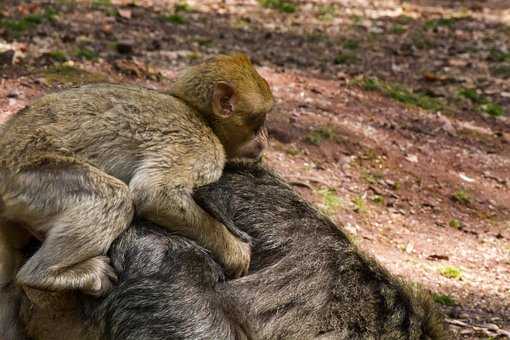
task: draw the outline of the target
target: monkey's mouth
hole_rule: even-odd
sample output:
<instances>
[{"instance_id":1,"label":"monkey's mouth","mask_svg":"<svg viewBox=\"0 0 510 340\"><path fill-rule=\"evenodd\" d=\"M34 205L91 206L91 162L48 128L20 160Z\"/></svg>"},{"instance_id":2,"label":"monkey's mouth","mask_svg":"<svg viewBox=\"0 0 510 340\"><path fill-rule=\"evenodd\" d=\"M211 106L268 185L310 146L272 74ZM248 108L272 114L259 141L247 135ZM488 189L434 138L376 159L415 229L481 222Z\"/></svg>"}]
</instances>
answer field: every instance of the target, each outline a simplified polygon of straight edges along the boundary
<instances>
[{"instance_id":1,"label":"monkey's mouth","mask_svg":"<svg viewBox=\"0 0 510 340\"><path fill-rule=\"evenodd\" d=\"M267 114L260 114L252 115L247 119L247 125L253 130L254 136L256 136L264 129L265 129L266 118Z\"/></svg>"},{"instance_id":2,"label":"monkey's mouth","mask_svg":"<svg viewBox=\"0 0 510 340\"><path fill-rule=\"evenodd\" d=\"M259 162L263 156L265 150L268 145L268 133L265 125L261 125L257 130L252 139L241 146L233 156L228 159L241 159Z\"/></svg>"}]
</instances>

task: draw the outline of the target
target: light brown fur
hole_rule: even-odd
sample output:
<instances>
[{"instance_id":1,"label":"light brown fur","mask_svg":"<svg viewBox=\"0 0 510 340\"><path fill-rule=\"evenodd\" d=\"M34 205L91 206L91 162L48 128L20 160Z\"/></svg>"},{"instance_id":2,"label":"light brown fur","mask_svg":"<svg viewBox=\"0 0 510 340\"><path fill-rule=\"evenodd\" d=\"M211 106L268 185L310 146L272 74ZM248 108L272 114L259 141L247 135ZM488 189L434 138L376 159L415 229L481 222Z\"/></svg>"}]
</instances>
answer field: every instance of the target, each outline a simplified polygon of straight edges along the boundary
<instances>
[{"instance_id":1,"label":"light brown fur","mask_svg":"<svg viewBox=\"0 0 510 340\"><path fill-rule=\"evenodd\" d=\"M17 273L17 282L23 286L49 290L79 289L92 295L101 295L109 290L115 275L105 255L111 243L130 223L136 210L136 214L193 239L213 253L231 275L240 277L247 271L250 260L250 247L197 205L191 195L193 188L216 181L220 177L227 158L243 157L242 150L261 131L266 114L272 107L272 96L267 84L254 69L247 57L241 54L217 57L185 70L175 83L169 95L137 87L107 84L86 86L44 96L6 122L0 129L0 236L13 227L21 237L30 234L44 241L42 246ZM0 259L1 268L16 268L16 256L4 246L2 250L8 255ZM8 282L13 270L3 269L0 278ZM0 295L0 305L9 301L8 293ZM0 323L0 332L5 333L8 326Z\"/></svg>"}]
</instances>

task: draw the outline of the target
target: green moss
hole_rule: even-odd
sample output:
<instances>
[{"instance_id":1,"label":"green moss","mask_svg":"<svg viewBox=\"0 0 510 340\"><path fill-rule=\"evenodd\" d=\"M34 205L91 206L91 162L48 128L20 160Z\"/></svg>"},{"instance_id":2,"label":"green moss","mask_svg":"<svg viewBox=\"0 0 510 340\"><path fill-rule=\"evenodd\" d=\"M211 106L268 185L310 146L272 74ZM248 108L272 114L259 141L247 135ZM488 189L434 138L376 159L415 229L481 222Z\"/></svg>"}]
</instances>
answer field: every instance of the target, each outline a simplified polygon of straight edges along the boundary
<instances>
[{"instance_id":1,"label":"green moss","mask_svg":"<svg viewBox=\"0 0 510 340\"><path fill-rule=\"evenodd\" d=\"M358 26L362 24L363 21L363 17L359 15L352 15L350 18L352 23L354 26Z\"/></svg>"},{"instance_id":2,"label":"green moss","mask_svg":"<svg viewBox=\"0 0 510 340\"><path fill-rule=\"evenodd\" d=\"M493 76L501 78L510 78L510 64L502 64L495 66L491 67L491 72Z\"/></svg>"},{"instance_id":3,"label":"green moss","mask_svg":"<svg viewBox=\"0 0 510 340\"><path fill-rule=\"evenodd\" d=\"M92 5L93 9L94 8L111 7L112 5L112 4L111 0L92 0L91 6Z\"/></svg>"},{"instance_id":4,"label":"green moss","mask_svg":"<svg viewBox=\"0 0 510 340\"><path fill-rule=\"evenodd\" d=\"M466 191L464 189L460 189L452 194L452 198L455 202L460 203L466 205L470 204L471 200L470 194Z\"/></svg>"},{"instance_id":5,"label":"green moss","mask_svg":"<svg viewBox=\"0 0 510 340\"><path fill-rule=\"evenodd\" d=\"M458 95L464 98L468 99L472 102L476 104L481 104L485 102L486 102L486 98L478 93L475 89L463 88L465 89L461 89L458 93Z\"/></svg>"},{"instance_id":6,"label":"green moss","mask_svg":"<svg viewBox=\"0 0 510 340\"><path fill-rule=\"evenodd\" d=\"M404 26L399 24L395 24L391 27L390 31L391 33L396 34L402 34L406 32L407 31L407 27Z\"/></svg>"},{"instance_id":7,"label":"green moss","mask_svg":"<svg viewBox=\"0 0 510 340\"><path fill-rule=\"evenodd\" d=\"M353 64L358 62L359 60L356 54L352 52L348 51L344 52L340 52L336 57L335 56L334 63L338 65L345 64Z\"/></svg>"},{"instance_id":8,"label":"green moss","mask_svg":"<svg viewBox=\"0 0 510 340\"><path fill-rule=\"evenodd\" d=\"M80 48L73 54L78 58L88 60L93 60L98 58L99 56L98 52L97 52L94 50L87 48Z\"/></svg>"},{"instance_id":9,"label":"green moss","mask_svg":"<svg viewBox=\"0 0 510 340\"><path fill-rule=\"evenodd\" d=\"M494 103L490 102L480 106L480 110L490 115L490 116L497 117L505 115L505 111L501 105Z\"/></svg>"},{"instance_id":10,"label":"green moss","mask_svg":"<svg viewBox=\"0 0 510 340\"><path fill-rule=\"evenodd\" d=\"M417 30L412 33L411 37L412 43L417 49L429 49L434 48L434 40L428 38L426 34L420 30Z\"/></svg>"},{"instance_id":11,"label":"green moss","mask_svg":"<svg viewBox=\"0 0 510 340\"><path fill-rule=\"evenodd\" d=\"M315 129L308 133L305 137L305 141L311 144L316 145L320 145L323 141L328 140L332 140L337 138L337 136L334 130L328 127L320 127L316 129Z\"/></svg>"},{"instance_id":12,"label":"green moss","mask_svg":"<svg viewBox=\"0 0 510 340\"><path fill-rule=\"evenodd\" d=\"M343 44L343 48L351 50L355 50L359 48L359 42L355 40L351 39L347 39Z\"/></svg>"},{"instance_id":13,"label":"green moss","mask_svg":"<svg viewBox=\"0 0 510 340\"><path fill-rule=\"evenodd\" d=\"M387 83L375 78L364 78L357 82L365 91L378 91L391 98L408 105L419 107L427 110L436 111L441 110L443 107L442 103L436 99L422 93L416 92L406 88L402 85L393 83Z\"/></svg>"},{"instance_id":14,"label":"green moss","mask_svg":"<svg viewBox=\"0 0 510 340\"><path fill-rule=\"evenodd\" d=\"M448 225L453 228L456 229L461 229L462 225L462 223L458 220L457 219L453 219L449 221Z\"/></svg>"},{"instance_id":15,"label":"green moss","mask_svg":"<svg viewBox=\"0 0 510 340\"><path fill-rule=\"evenodd\" d=\"M383 196L379 195L375 195L371 197L372 202L373 202L377 204L384 205L384 203L385 201Z\"/></svg>"},{"instance_id":16,"label":"green moss","mask_svg":"<svg viewBox=\"0 0 510 340\"><path fill-rule=\"evenodd\" d=\"M44 11L28 15L21 18L17 19L0 18L0 27L4 28L6 31L15 36L18 36L22 33L30 29L34 28L43 23L49 21L53 21L56 15L56 11L51 7L47 7Z\"/></svg>"},{"instance_id":17,"label":"green moss","mask_svg":"<svg viewBox=\"0 0 510 340\"><path fill-rule=\"evenodd\" d=\"M198 37L194 40L201 46L207 47L211 47L214 46L214 42L215 43L213 39L206 37Z\"/></svg>"},{"instance_id":18,"label":"green moss","mask_svg":"<svg viewBox=\"0 0 510 340\"><path fill-rule=\"evenodd\" d=\"M493 48L489 50L488 60L496 62L510 62L510 52L508 52L502 51L496 48Z\"/></svg>"},{"instance_id":19,"label":"green moss","mask_svg":"<svg viewBox=\"0 0 510 340\"><path fill-rule=\"evenodd\" d=\"M171 23L179 25L184 24L186 21L184 17L178 14L171 14L163 17L164 20Z\"/></svg>"},{"instance_id":20,"label":"green moss","mask_svg":"<svg viewBox=\"0 0 510 340\"><path fill-rule=\"evenodd\" d=\"M425 94L419 93L415 93L399 85L392 85L387 87L385 93L390 97L396 100L409 105L421 107L422 108L428 110L436 111L441 109L442 107L441 103L437 100Z\"/></svg>"},{"instance_id":21,"label":"green moss","mask_svg":"<svg viewBox=\"0 0 510 340\"><path fill-rule=\"evenodd\" d=\"M475 89L463 89L459 91L459 96L470 100L474 104L478 105L478 111L486 113L493 117L504 116L505 112L504 108L500 105L491 101L490 99L484 96L479 94ZM510 77L510 65L508 71Z\"/></svg>"},{"instance_id":22,"label":"green moss","mask_svg":"<svg viewBox=\"0 0 510 340\"><path fill-rule=\"evenodd\" d=\"M390 189L396 191L400 190L401 186L401 182L397 181L391 181L388 185Z\"/></svg>"},{"instance_id":23,"label":"green moss","mask_svg":"<svg viewBox=\"0 0 510 340\"><path fill-rule=\"evenodd\" d=\"M235 29L238 29L245 30L249 29L251 25L251 21L247 18L245 18L241 17L241 18L236 17L231 19L231 27Z\"/></svg>"},{"instance_id":24,"label":"green moss","mask_svg":"<svg viewBox=\"0 0 510 340\"><path fill-rule=\"evenodd\" d=\"M296 156L301 154L302 152L302 150L294 146L292 146L285 150L288 155L292 156Z\"/></svg>"},{"instance_id":25,"label":"green moss","mask_svg":"<svg viewBox=\"0 0 510 340\"><path fill-rule=\"evenodd\" d=\"M461 280L462 278L462 270L459 268L452 266L447 266L439 268L439 273L444 277L451 279Z\"/></svg>"},{"instance_id":26,"label":"green moss","mask_svg":"<svg viewBox=\"0 0 510 340\"><path fill-rule=\"evenodd\" d=\"M378 160L380 156L376 149L371 148L367 148L366 150L365 148L359 156L359 159L366 161L373 162Z\"/></svg>"},{"instance_id":27,"label":"green moss","mask_svg":"<svg viewBox=\"0 0 510 340\"><path fill-rule=\"evenodd\" d=\"M51 85L56 83L69 84L81 84L103 82L107 80L106 76L102 74L96 73L91 73L77 68L69 65L56 65L49 68L42 73L46 81Z\"/></svg>"},{"instance_id":28,"label":"green moss","mask_svg":"<svg viewBox=\"0 0 510 340\"><path fill-rule=\"evenodd\" d=\"M363 78L361 82L360 81L360 85L364 90L369 91L381 91L384 89L383 88L379 80L375 78Z\"/></svg>"},{"instance_id":29,"label":"green moss","mask_svg":"<svg viewBox=\"0 0 510 340\"><path fill-rule=\"evenodd\" d=\"M411 24L414 20L412 17L405 15L401 15L395 18L395 19L398 24L403 25L407 25Z\"/></svg>"},{"instance_id":30,"label":"green moss","mask_svg":"<svg viewBox=\"0 0 510 340\"><path fill-rule=\"evenodd\" d=\"M328 4L322 4L324 5L319 5L318 10L319 19L326 21L327 21L331 20L335 18L337 14L336 6Z\"/></svg>"},{"instance_id":31,"label":"green moss","mask_svg":"<svg viewBox=\"0 0 510 340\"><path fill-rule=\"evenodd\" d=\"M175 13L184 12L190 12L192 11L192 7L185 1L181 1L174 5L174 11Z\"/></svg>"},{"instance_id":32,"label":"green moss","mask_svg":"<svg viewBox=\"0 0 510 340\"><path fill-rule=\"evenodd\" d=\"M63 62L67 61L68 58L66 53L62 51L58 50L56 51L52 51L47 53L47 55L52 61L57 62Z\"/></svg>"},{"instance_id":33,"label":"green moss","mask_svg":"<svg viewBox=\"0 0 510 340\"><path fill-rule=\"evenodd\" d=\"M292 13L296 12L297 8L296 5L290 2L282 0L258 0L259 4L264 7L274 9L284 13Z\"/></svg>"},{"instance_id":34,"label":"green moss","mask_svg":"<svg viewBox=\"0 0 510 340\"><path fill-rule=\"evenodd\" d=\"M352 202L354 205L354 211L360 214L365 213L367 212L367 208L365 199L361 195L357 196L352 200Z\"/></svg>"},{"instance_id":35,"label":"green moss","mask_svg":"<svg viewBox=\"0 0 510 340\"><path fill-rule=\"evenodd\" d=\"M376 184L384 177L382 173L375 172L369 171L364 171L366 170L362 171L361 177L368 183L371 184ZM373 159L375 158L371 157L369 157Z\"/></svg>"},{"instance_id":36,"label":"green moss","mask_svg":"<svg viewBox=\"0 0 510 340\"><path fill-rule=\"evenodd\" d=\"M342 204L342 202L341 198L337 196L336 191L333 189L328 188L324 188L317 191L317 193L321 196L322 200L322 211L328 214L334 213Z\"/></svg>"},{"instance_id":37,"label":"green moss","mask_svg":"<svg viewBox=\"0 0 510 340\"><path fill-rule=\"evenodd\" d=\"M428 30L436 29L440 27L453 28L455 25L460 19L458 18L439 18L435 19L429 20L424 23L424 28Z\"/></svg>"},{"instance_id":38,"label":"green moss","mask_svg":"<svg viewBox=\"0 0 510 340\"><path fill-rule=\"evenodd\" d=\"M455 300L451 297L449 295L441 294L437 294L433 293L432 296L434 302L445 306L453 306L457 304Z\"/></svg>"}]
</instances>

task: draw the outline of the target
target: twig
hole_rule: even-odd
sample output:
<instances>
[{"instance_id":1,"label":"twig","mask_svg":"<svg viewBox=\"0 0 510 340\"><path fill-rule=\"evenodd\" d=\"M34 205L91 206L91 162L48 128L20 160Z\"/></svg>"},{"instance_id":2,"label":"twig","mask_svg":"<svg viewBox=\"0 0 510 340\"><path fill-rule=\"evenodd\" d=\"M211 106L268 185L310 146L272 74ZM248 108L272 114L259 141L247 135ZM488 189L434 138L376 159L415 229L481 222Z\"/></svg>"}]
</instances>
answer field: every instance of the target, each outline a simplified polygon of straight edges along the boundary
<instances>
[{"instance_id":1,"label":"twig","mask_svg":"<svg viewBox=\"0 0 510 340\"><path fill-rule=\"evenodd\" d=\"M332 186L328 183L317 178L309 177L297 177L292 179L291 180L291 185L293 181L296 185L302 184L301 185L309 188L312 189L312 187L304 182L314 182L322 185L326 187L330 187Z\"/></svg>"},{"instance_id":2,"label":"twig","mask_svg":"<svg viewBox=\"0 0 510 340\"><path fill-rule=\"evenodd\" d=\"M460 320L452 319L446 319L445 321L450 324L461 327L474 329L472 330L476 331L480 331L487 335L488 336L495 336L493 335L504 336L510 339L510 332L506 330L502 329L501 329L495 325L497 327L487 327L480 325L475 325L469 324Z\"/></svg>"}]
</instances>

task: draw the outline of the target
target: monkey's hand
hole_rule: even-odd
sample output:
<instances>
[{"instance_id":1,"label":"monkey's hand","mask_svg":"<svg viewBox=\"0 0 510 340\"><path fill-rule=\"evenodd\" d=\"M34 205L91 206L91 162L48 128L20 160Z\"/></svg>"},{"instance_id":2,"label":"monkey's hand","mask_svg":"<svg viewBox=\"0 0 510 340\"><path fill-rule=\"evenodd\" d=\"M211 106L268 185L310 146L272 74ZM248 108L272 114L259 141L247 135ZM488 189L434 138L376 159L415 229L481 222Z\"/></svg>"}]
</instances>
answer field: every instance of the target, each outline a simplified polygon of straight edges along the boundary
<instances>
[{"instance_id":1,"label":"monkey's hand","mask_svg":"<svg viewBox=\"0 0 510 340\"><path fill-rule=\"evenodd\" d=\"M221 218L217 219L206 212L196 203L191 194L191 189L188 189L181 184L168 184L163 186L159 183L171 183L170 180L162 180L154 182L155 175L151 177L142 172L132 178L130 184L138 214L143 217L157 224L165 227L195 241L204 248L210 251L217 261L223 265L227 276L237 278L247 273L249 267L251 254L250 245L234 235L224 224L220 222Z\"/></svg>"},{"instance_id":2,"label":"monkey's hand","mask_svg":"<svg viewBox=\"0 0 510 340\"><path fill-rule=\"evenodd\" d=\"M220 249L216 249L215 255L224 267L227 277L238 278L248 273L251 259L251 251L250 244L241 240L228 231L228 229L223 224L219 223L218 227L222 228L222 232L225 238L222 250L220 245Z\"/></svg>"}]
</instances>

